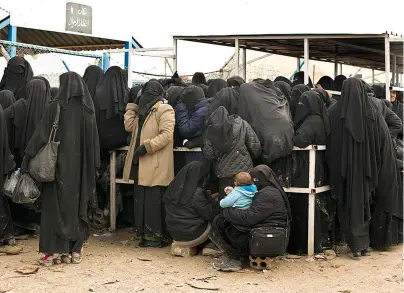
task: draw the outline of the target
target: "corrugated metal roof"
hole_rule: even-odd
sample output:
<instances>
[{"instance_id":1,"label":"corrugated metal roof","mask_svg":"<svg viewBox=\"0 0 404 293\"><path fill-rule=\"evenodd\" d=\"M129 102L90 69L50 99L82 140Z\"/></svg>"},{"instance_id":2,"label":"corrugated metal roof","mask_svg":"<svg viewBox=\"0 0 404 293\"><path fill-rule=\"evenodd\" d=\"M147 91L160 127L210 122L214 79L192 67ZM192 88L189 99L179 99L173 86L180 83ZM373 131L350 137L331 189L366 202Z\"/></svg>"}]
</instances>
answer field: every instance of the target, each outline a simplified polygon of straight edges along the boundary
<instances>
[{"instance_id":1,"label":"corrugated metal roof","mask_svg":"<svg viewBox=\"0 0 404 293\"><path fill-rule=\"evenodd\" d=\"M102 38L86 35L65 33L22 27L17 27L17 42L42 46L78 51L88 51L112 49L123 48L126 41ZM6 26L0 30L0 40L7 40L8 32L8 27ZM131 38L138 48L142 48L142 46L133 38ZM0 20L0 24L7 19Z\"/></svg>"},{"instance_id":2,"label":"corrugated metal roof","mask_svg":"<svg viewBox=\"0 0 404 293\"><path fill-rule=\"evenodd\" d=\"M332 62L338 61L343 64L379 70L385 70L385 38L389 36L394 37L396 36L385 33L383 34L361 35L340 35L336 34L322 35L313 34L301 35L240 35L178 36L174 36L174 39L196 42L234 47L235 45L235 39L238 39L240 48L299 58L304 58L304 38L309 38L309 58L313 60ZM403 71L403 42L390 42L391 63L395 55L399 73Z\"/></svg>"}]
</instances>

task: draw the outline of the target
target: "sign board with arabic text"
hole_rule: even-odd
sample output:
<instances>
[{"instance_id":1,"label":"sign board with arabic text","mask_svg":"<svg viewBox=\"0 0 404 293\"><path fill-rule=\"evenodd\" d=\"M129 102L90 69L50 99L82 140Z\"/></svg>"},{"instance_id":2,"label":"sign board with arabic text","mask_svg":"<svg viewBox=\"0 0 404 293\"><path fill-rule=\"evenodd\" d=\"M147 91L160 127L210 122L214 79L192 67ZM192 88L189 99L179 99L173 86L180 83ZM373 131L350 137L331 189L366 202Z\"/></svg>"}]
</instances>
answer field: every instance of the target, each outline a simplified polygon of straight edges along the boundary
<instances>
[{"instance_id":1,"label":"sign board with arabic text","mask_svg":"<svg viewBox=\"0 0 404 293\"><path fill-rule=\"evenodd\" d=\"M66 23L65 30L75 32L88 34L92 34L92 10L91 6L70 2L66 2Z\"/></svg>"}]
</instances>

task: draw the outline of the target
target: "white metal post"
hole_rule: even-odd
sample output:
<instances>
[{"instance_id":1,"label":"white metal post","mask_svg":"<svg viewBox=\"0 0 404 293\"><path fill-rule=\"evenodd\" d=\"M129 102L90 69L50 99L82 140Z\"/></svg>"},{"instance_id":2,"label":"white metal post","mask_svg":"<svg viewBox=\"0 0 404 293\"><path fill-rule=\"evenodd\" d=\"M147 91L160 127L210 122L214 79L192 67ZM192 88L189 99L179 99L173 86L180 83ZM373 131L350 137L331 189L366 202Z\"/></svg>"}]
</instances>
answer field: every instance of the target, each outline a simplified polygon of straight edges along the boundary
<instances>
[{"instance_id":1,"label":"white metal post","mask_svg":"<svg viewBox=\"0 0 404 293\"><path fill-rule=\"evenodd\" d=\"M240 58L239 53L239 39L235 39L235 57L236 75L239 75L239 56Z\"/></svg>"},{"instance_id":2,"label":"white metal post","mask_svg":"<svg viewBox=\"0 0 404 293\"><path fill-rule=\"evenodd\" d=\"M372 84L376 83L375 82L375 73L373 68L372 70Z\"/></svg>"},{"instance_id":3,"label":"white metal post","mask_svg":"<svg viewBox=\"0 0 404 293\"><path fill-rule=\"evenodd\" d=\"M132 81L133 83L132 77L133 73L132 75L133 68L132 70L132 49L130 46L128 54L128 62L127 66L128 74L128 87L131 88L132 88Z\"/></svg>"},{"instance_id":4,"label":"white metal post","mask_svg":"<svg viewBox=\"0 0 404 293\"><path fill-rule=\"evenodd\" d=\"M385 39L385 76L386 82L385 80L386 86L386 98L389 102L390 100L390 44L389 39L387 36Z\"/></svg>"},{"instance_id":5,"label":"white metal post","mask_svg":"<svg viewBox=\"0 0 404 293\"><path fill-rule=\"evenodd\" d=\"M340 63L340 73L338 74L342 75L343 73L343 69L342 71L343 67L342 65L344 64Z\"/></svg>"},{"instance_id":6,"label":"white metal post","mask_svg":"<svg viewBox=\"0 0 404 293\"><path fill-rule=\"evenodd\" d=\"M177 70L177 39L174 39L173 42L173 56L174 54L173 61L173 71L176 72Z\"/></svg>"},{"instance_id":7,"label":"white metal post","mask_svg":"<svg viewBox=\"0 0 404 293\"><path fill-rule=\"evenodd\" d=\"M315 234L314 236L315 231L314 227L315 223L315 199L316 195L315 190L315 173L316 149L310 149L309 154L309 188L312 190L309 194L308 205L308 256L314 256L314 242Z\"/></svg>"},{"instance_id":8,"label":"white metal post","mask_svg":"<svg viewBox=\"0 0 404 293\"><path fill-rule=\"evenodd\" d=\"M242 76L245 81L248 79L246 79L247 75L247 56L246 52L247 54L247 49L243 48L242 51L242 58L243 62L242 71Z\"/></svg>"},{"instance_id":9,"label":"white metal post","mask_svg":"<svg viewBox=\"0 0 404 293\"><path fill-rule=\"evenodd\" d=\"M300 62L301 64L300 58L297 58L297 63L296 72L299 72L300 70Z\"/></svg>"},{"instance_id":10,"label":"white metal post","mask_svg":"<svg viewBox=\"0 0 404 293\"><path fill-rule=\"evenodd\" d=\"M110 155L110 230L111 232L115 232L116 228L116 152L117 151L113 150Z\"/></svg>"},{"instance_id":11,"label":"white metal post","mask_svg":"<svg viewBox=\"0 0 404 293\"><path fill-rule=\"evenodd\" d=\"M307 84L309 83L309 41L306 37L306 39L304 39L304 83Z\"/></svg>"},{"instance_id":12,"label":"white metal post","mask_svg":"<svg viewBox=\"0 0 404 293\"><path fill-rule=\"evenodd\" d=\"M392 77L393 84L396 84L397 82L397 57L395 54L393 57L393 62Z\"/></svg>"}]
</instances>

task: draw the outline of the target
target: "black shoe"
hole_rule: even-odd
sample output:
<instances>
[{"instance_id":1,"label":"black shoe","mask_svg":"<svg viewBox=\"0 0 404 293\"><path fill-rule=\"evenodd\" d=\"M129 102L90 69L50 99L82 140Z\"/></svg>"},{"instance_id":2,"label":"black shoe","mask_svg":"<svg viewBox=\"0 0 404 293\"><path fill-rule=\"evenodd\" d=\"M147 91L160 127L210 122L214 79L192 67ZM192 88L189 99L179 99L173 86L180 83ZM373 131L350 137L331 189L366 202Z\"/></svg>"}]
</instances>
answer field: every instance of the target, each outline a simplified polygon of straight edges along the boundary
<instances>
[{"instance_id":1,"label":"black shoe","mask_svg":"<svg viewBox=\"0 0 404 293\"><path fill-rule=\"evenodd\" d=\"M371 249L369 248L365 249L361 251L361 256L370 256Z\"/></svg>"},{"instance_id":2,"label":"black shoe","mask_svg":"<svg viewBox=\"0 0 404 293\"><path fill-rule=\"evenodd\" d=\"M139 247L144 248L159 248L163 247L161 241L153 241L147 240L143 240L139 243Z\"/></svg>"},{"instance_id":3,"label":"black shoe","mask_svg":"<svg viewBox=\"0 0 404 293\"><path fill-rule=\"evenodd\" d=\"M219 271L228 272L233 272L240 271L242 268L242 262L238 260L232 259L228 259L221 262L215 263L213 264L213 268Z\"/></svg>"},{"instance_id":4,"label":"black shoe","mask_svg":"<svg viewBox=\"0 0 404 293\"><path fill-rule=\"evenodd\" d=\"M357 260L361 260L361 254L360 252L356 252L355 253L351 253L348 255L352 258L351 259Z\"/></svg>"}]
</instances>

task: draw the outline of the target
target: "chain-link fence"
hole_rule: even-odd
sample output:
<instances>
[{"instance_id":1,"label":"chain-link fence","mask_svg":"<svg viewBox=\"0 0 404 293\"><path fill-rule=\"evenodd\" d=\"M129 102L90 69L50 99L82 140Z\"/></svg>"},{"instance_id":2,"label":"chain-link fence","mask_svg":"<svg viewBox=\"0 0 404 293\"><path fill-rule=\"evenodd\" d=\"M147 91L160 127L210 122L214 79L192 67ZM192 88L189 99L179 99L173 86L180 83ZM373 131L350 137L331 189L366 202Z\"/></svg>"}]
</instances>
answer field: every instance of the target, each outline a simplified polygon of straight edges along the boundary
<instances>
[{"instance_id":1,"label":"chain-link fence","mask_svg":"<svg viewBox=\"0 0 404 293\"><path fill-rule=\"evenodd\" d=\"M24 57L31 65L35 76L43 76L48 79L52 87L59 87L59 76L64 73L69 71L73 71L83 75L86 68L90 65L101 65L102 61L102 55L88 52L71 51L20 43L5 41L0 41L0 53L4 58L0 58L0 72L3 72L5 67L7 66L7 58L14 55Z\"/></svg>"}]
</instances>

